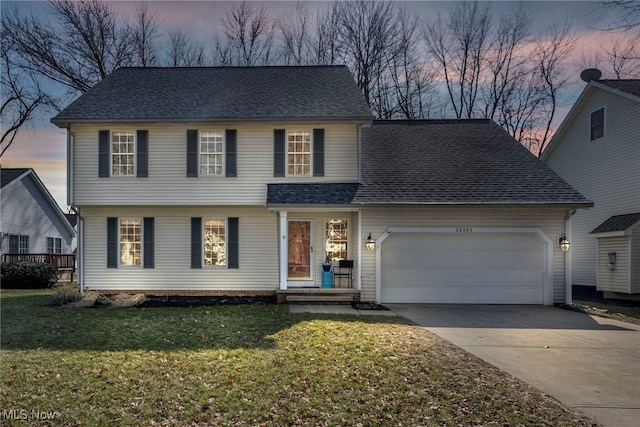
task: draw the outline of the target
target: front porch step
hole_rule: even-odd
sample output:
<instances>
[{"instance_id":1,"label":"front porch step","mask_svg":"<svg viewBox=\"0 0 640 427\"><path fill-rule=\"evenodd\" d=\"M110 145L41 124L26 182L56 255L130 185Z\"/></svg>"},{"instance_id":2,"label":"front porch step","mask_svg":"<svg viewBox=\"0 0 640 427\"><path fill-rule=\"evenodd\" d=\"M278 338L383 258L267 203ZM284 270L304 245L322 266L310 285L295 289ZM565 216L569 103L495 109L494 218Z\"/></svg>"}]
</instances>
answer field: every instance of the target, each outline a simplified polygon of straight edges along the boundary
<instances>
[{"instance_id":1,"label":"front porch step","mask_svg":"<svg viewBox=\"0 0 640 427\"><path fill-rule=\"evenodd\" d=\"M322 304L349 304L360 301L360 291L355 289L318 288L294 288L296 289L278 290L276 291L278 303L309 304L319 303Z\"/></svg>"}]
</instances>

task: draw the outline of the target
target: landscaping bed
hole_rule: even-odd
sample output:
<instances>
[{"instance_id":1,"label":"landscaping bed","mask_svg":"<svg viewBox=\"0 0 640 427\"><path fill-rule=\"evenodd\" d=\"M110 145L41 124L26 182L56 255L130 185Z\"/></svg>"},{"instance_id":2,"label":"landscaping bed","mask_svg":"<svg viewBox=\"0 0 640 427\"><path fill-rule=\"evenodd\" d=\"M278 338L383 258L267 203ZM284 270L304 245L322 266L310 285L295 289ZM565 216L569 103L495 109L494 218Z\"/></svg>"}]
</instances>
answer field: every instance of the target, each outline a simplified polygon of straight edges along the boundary
<instances>
[{"instance_id":1,"label":"landscaping bed","mask_svg":"<svg viewBox=\"0 0 640 427\"><path fill-rule=\"evenodd\" d=\"M1 295L0 380L2 408L29 411L36 410L55 415L48 425L177 425L181 426L226 425L381 425L588 426L597 425L593 420L572 410L531 387L415 325L397 317L291 314L284 305L264 304L128 309L61 309L48 306L52 291L2 291ZM10 412L4 412L2 425L22 425L24 421L9 419Z\"/></svg>"}]
</instances>

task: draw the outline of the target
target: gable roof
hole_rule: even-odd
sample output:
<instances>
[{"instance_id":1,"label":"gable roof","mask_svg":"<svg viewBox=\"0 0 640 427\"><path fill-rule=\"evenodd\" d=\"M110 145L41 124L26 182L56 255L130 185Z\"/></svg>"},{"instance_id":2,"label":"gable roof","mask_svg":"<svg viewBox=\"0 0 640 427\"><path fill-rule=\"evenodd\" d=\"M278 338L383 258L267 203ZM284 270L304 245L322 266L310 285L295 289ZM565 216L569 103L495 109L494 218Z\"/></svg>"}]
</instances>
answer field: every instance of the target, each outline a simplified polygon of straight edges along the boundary
<instances>
[{"instance_id":1,"label":"gable roof","mask_svg":"<svg viewBox=\"0 0 640 427\"><path fill-rule=\"evenodd\" d=\"M24 168L2 168L0 171L0 188L3 188L23 175L30 171L32 169Z\"/></svg>"},{"instance_id":2,"label":"gable roof","mask_svg":"<svg viewBox=\"0 0 640 427\"><path fill-rule=\"evenodd\" d=\"M582 108L583 104L591 93L598 90L602 90L612 94L617 95L635 102L640 103L640 79L631 79L627 80L592 80L588 82L569 112L565 117L540 157L543 161L547 161L555 149L556 146L569 128L575 117Z\"/></svg>"},{"instance_id":3,"label":"gable roof","mask_svg":"<svg viewBox=\"0 0 640 427\"><path fill-rule=\"evenodd\" d=\"M276 184L268 184L267 199L267 204L271 206L276 205L289 205L293 204L298 205L347 205L351 203L359 187L359 183L288 183L282 184L278 183Z\"/></svg>"},{"instance_id":4,"label":"gable roof","mask_svg":"<svg viewBox=\"0 0 640 427\"><path fill-rule=\"evenodd\" d=\"M347 188L354 190L350 205L386 206L392 205L403 206L526 206L589 207L593 205L547 166L493 122L487 119L471 120L409 120L375 121L371 126L362 129L361 160L361 184ZM302 205L313 203L312 195L323 189L317 184L269 184L267 205L285 204ZM336 190L336 198L345 203L350 193ZM330 195L332 186L338 189L340 184L326 183L323 190Z\"/></svg>"},{"instance_id":5,"label":"gable roof","mask_svg":"<svg viewBox=\"0 0 640 427\"><path fill-rule=\"evenodd\" d=\"M75 231L53 197L35 172L32 168L0 168L0 174L1 188L5 189L7 187L12 184L27 178L31 179L35 184L35 185L43 196L43 200L50 205L65 227L71 234L75 234Z\"/></svg>"},{"instance_id":6,"label":"gable roof","mask_svg":"<svg viewBox=\"0 0 640 427\"><path fill-rule=\"evenodd\" d=\"M178 67L155 68L133 67L119 68L77 99L50 121L61 127L74 122L96 122L119 121L137 122L154 121L206 121L290 119L363 120L369 121L373 118L370 110L346 66L315 66L299 67L276 66L270 67Z\"/></svg>"},{"instance_id":7,"label":"gable roof","mask_svg":"<svg viewBox=\"0 0 640 427\"><path fill-rule=\"evenodd\" d=\"M612 233L609 235L626 235L636 224L640 222L640 213L635 213L633 214L629 214L612 216L610 217L592 231L589 233L592 234Z\"/></svg>"},{"instance_id":8,"label":"gable roof","mask_svg":"<svg viewBox=\"0 0 640 427\"><path fill-rule=\"evenodd\" d=\"M592 204L494 122L487 119L473 120L380 121L363 130L362 167L362 184L353 203L366 204L453 205L552 205L591 206Z\"/></svg>"}]
</instances>

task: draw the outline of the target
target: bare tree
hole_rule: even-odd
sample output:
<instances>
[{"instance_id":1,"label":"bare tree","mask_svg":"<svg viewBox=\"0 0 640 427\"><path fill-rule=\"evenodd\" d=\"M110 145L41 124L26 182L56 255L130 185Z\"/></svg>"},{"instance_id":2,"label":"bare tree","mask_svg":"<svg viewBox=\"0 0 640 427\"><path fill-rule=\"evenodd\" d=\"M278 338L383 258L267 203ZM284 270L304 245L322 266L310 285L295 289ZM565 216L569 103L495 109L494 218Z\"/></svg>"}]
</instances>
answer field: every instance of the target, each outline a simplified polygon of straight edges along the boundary
<instances>
[{"instance_id":1,"label":"bare tree","mask_svg":"<svg viewBox=\"0 0 640 427\"><path fill-rule=\"evenodd\" d=\"M218 38L214 50L215 55L214 62L242 66L269 65L274 62L272 57L275 32L271 19L264 8L257 9L245 1L233 5L225 14L221 21L224 32L224 38Z\"/></svg>"},{"instance_id":2,"label":"bare tree","mask_svg":"<svg viewBox=\"0 0 640 427\"><path fill-rule=\"evenodd\" d=\"M616 15L611 22L604 27L605 30L610 31L625 31L640 27L640 3L636 0L601 0L601 7L604 11L612 13Z\"/></svg>"},{"instance_id":3,"label":"bare tree","mask_svg":"<svg viewBox=\"0 0 640 427\"><path fill-rule=\"evenodd\" d=\"M160 37L160 27L161 23L158 13L150 10L147 3L142 3L136 7L134 24L130 28L133 52L133 57L132 61L135 65L139 65L144 67L157 65L159 62L157 43Z\"/></svg>"},{"instance_id":4,"label":"bare tree","mask_svg":"<svg viewBox=\"0 0 640 427\"><path fill-rule=\"evenodd\" d=\"M335 12L339 18L340 41L342 57L354 76L357 84L369 105L380 116L381 105L376 105L373 89L384 72L387 62L394 58L397 40L395 31L396 19L396 14L392 3L369 0L349 2L339 2L335 4Z\"/></svg>"},{"instance_id":5,"label":"bare tree","mask_svg":"<svg viewBox=\"0 0 640 427\"><path fill-rule=\"evenodd\" d=\"M553 130L552 126L557 106L559 93L567 84L568 80L563 65L574 49L576 39L571 22L567 20L562 25L552 24L547 35L539 40L536 47L535 54L537 69L541 79L545 98L542 109L546 118L543 132L537 143L537 154L540 155L551 138Z\"/></svg>"},{"instance_id":6,"label":"bare tree","mask_svg":"<svg viewBox=\"0 0 640 427\"><path fill-rule=\"evenodd\" d=\"M303 4L297 2L294 15L288 14L280 18L277 25L280 30L283 44L282 53L282 62L286 65L305 65L309 62L308 57L308 52L310 25L310 14Z\"/></svg>"},{"instance_id":7,"label":"bare tree","mask_svg":"<svg viewBox=\"0 0 640 427\"><path fill-rule=\"evenodd\" d=\"M333 65L337 63L341 54L341 49L339 37L340 29L340 19L337 2L331 2L324 11L320 10L316 12L314 23L308 42L309 60L310 65Z\"/></svg>"},{"instance_id":8,"label":"bare tree","mask_svg":"<svg viewBox=\"0 0 640 427\"><path fill-rule=\"evenodd\" d=\"M62 85L73 93L86 91L117 68L131 63L132 54L130 33L119 22L111 7L106 3L95 1L85 1L57 0L49 2L50 9L57 21L56 23L42 22L33 16L21 18L14 8L3 15L3 26L7 28L7 35L15 44L16 50L22 59L20 66L24 69Z\"/></svg>"},{"instance_id":9,"label":"bare tree","mask_svg":"<svg viewBox=\"0 0 640 427\"><path fill-rule=\"evenodd\" d=\"M167 66L177 67L186 66L203 66L206 62L206 57L204 47L202 44L191 41L182 29L173 29L168 32L169 40L168 46L166 52L166 62Z\"/></svg>"},{"instance_id":10,"label":"bare tree","mask_svg":"<svg viewBox=\"0 0 640 427\"><path fill-rule=\"evenodd\" d=\"M490 10L488 5L483 8L476 2L460 2L455 4L446 17L440 14L426 25L424 35L427 47L431 55L441 67L451 105L457 118L465 117L471 118L477 114L476 102L479 94L479 87L482 68L486 62L490 44L489 35L491 27L491 19Z\"/></svg>"},{"instance_id":11,"label":"bare tree","mask_svg":"<svg viewBox=\"0 0 640 427\"><path fill-rule=\"evenodd\" d=\"M48 98L41 89L37 80L32 75L14 67L12 58L14 55L13 46L9 37L5 37L3 27L0 53L2 73L0 75L0 85L2 89L0 96L0 120L2 124L2 133L0 141L0 158L13 143L18 133L28 121L32 119L37 109L47 104Z\"/></svg>"}]
</instances>

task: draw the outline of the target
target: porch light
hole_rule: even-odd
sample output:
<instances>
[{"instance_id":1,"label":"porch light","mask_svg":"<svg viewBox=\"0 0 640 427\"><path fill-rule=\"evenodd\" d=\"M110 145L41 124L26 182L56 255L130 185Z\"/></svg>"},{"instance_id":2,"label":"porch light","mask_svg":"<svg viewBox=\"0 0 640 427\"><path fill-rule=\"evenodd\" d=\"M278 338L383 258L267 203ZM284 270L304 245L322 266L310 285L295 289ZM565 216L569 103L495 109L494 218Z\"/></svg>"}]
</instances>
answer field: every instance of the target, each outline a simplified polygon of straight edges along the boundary
<instances>
[{"instance_id":1,"label":"porch light","mask_svg":"<svg viewBox=\"0 0 640 427\"><path fill-rule=\"evenodd\" d=\"M365 244L367 250L371 251L375 249L375 241L372 237L371 233L368 234Z\"/></svg>"},{"instance_id":2,"label":"porch light","mask_svg":"<svg viewBox=\"0 0 640 427\"><path fill-rule=\"evenodd\" d=\"M570 243L567 239L564 233L559 239L559 245L561 249L563 252L567 252L568 251L570 247Z\"/></svg>"}]
</instances>

